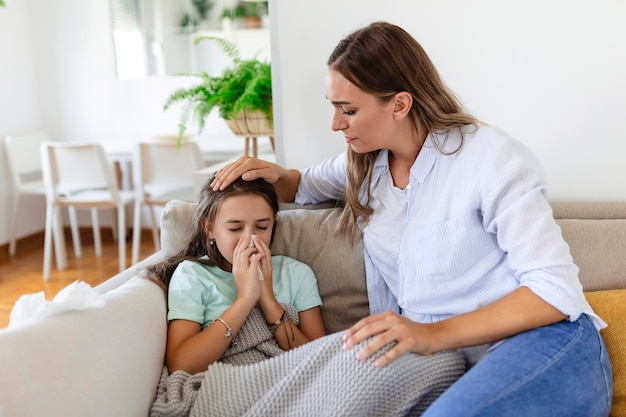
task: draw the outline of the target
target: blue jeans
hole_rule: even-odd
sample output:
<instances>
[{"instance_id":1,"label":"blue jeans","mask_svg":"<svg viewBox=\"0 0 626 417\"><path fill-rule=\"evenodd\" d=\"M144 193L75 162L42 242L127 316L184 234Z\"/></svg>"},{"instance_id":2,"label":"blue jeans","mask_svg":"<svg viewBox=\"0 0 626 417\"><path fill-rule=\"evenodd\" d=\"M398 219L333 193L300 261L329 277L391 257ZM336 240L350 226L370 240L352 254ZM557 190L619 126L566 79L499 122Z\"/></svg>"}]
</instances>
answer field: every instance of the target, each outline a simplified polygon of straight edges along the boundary
<instances>
[{"instance_id":1,"label":"blue jeans","mask_svg":"<svg viewBox=\"0 0 626 417\"><path fill-rule=\"evenodd\" d=\"M519 334L508 339L489 352L462 377L443 393L425 412L422 417L452 417L461 416L502 417L531 416L604 417L608 416L612 400L613 380L607 351L602 339L589 317L584 314L575 322L563 321Z\"/></svg>"}]
</instances>

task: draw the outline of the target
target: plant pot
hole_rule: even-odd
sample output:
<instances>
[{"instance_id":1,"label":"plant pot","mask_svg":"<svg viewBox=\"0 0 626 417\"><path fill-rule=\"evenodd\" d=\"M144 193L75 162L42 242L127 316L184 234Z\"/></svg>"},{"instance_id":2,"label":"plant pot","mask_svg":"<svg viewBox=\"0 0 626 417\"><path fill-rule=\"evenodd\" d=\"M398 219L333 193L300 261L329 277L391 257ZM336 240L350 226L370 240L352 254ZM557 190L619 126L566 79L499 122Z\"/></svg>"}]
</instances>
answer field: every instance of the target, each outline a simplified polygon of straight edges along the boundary
<instances>
[{"instance_id":1,"label":"plant pot","mask_svg":"<svg viewBox=\"0 0 626 417\"><path fill-rule=\"evenodd\" d=\"M248 137L271 136L274 134L272 125L263 112L259 111L253 111L243 110L235 119L229 120L225 120L226 123L235 135Z\"/></svg>"},{"instance_id":2,"label":"plant pot","mask_svg":"<svg viewBox=\"0 0 626 417\"><path fill-rule=\"evenodd\" d=\"M261 17L259 16L248 16L246 19L246 27L250 29L256 29L261 28L262 24Z\"/></svg>"}]
</instances>

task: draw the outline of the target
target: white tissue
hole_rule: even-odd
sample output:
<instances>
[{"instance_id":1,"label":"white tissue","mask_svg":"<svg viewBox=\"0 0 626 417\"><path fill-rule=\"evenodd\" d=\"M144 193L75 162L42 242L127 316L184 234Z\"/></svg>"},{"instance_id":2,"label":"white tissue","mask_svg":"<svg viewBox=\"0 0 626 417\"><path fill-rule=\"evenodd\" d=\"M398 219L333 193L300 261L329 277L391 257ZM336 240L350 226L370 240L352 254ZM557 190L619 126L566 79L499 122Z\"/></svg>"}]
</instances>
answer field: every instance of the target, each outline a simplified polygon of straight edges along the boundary
<instances>
[{"instance_id":1,"label":"white tissue","mask_svg":"<svg viewBox=\"0 0 626 417\"><path fill-rule=\"evenodd\" d=\"M15 326L33 318L45 317L66 311L75 310L82 310L92 308L102 308L105 304L105 300L88 284L82 281L75 281L58 292L52 301L46 301L45 296L43 291L36 293L23 295L17 301L11 311L9 323L8 327Z\"/></svg>"}]
</instances>

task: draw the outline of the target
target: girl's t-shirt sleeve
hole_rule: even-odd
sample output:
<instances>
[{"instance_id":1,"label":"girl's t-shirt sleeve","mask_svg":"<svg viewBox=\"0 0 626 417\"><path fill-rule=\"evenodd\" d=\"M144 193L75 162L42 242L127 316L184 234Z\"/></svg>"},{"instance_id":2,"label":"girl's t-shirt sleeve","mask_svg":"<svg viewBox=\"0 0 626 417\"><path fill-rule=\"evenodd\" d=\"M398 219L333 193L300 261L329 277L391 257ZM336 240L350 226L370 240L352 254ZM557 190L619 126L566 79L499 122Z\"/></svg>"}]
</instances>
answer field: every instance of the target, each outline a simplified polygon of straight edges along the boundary
<instances>
[{"instance_id":1,"label":"girl's t-shirt sleeve","mask_svg":"<svg viewBox=\"0 0 626 417\"><path fill-rule=\"evenodd\" d=\"M204 306L202 300L202 290L198 276L201 272L196 269L202 267L195 262L187 261L183 261L175 270L170 281L168 292L168 313L167 317L168 321L176 319L183 319L193 321L202 324L204 320Z\"/></svg>"},{"instance_id":2,"label":"girl's t-shirt sleeve","mask_svg":"<svg viewBox=\"0 0 626 417\"><path fill-rule=\"evenodd\" d=\"M275 256L273 261L274 263L274 271L280 271L280 277L275 284L275 293L279 302L286 302L294 305L298 311L303 311L323 304L319 292L316 276L312 269L306 264L292 258L281 256ZM275 262L278 261L278 266Z\"/></svg>"}]
</instances>

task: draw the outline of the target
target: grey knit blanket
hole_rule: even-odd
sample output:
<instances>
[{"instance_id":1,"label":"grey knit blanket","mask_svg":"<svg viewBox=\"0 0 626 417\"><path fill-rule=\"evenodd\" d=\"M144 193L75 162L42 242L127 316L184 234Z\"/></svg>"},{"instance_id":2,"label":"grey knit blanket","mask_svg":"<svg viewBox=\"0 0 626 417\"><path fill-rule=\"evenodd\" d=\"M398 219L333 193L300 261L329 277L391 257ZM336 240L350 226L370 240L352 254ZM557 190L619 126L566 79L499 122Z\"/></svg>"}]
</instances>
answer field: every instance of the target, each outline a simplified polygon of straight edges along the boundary
<instances>
[{"instance_id":1,"label":"grey knit blanket","mask_svg":"<svg viewBox=\"0 0 626 417\"><path fill-rule=\"evenodd\" d=\"M323 416L418 416L448 387L465 372L465 360L459 353L450 351L428 356L407 353L383 368L375 368L372 361L386 350L362 362L353 357L367 341L348 352L342 350L342 333L335 333L313 341L288 352L276 352L262 330L268 328L260 311L250 316L238 334L238 343L227 351L220 362L210 365L206 371L193 375L178 371L169 376L164 367L150 417L264 416L268 417ZM251 364L251 358L266 358ZM258 336L257 343L251 342Z\"/></svg>"}]
</instances>

